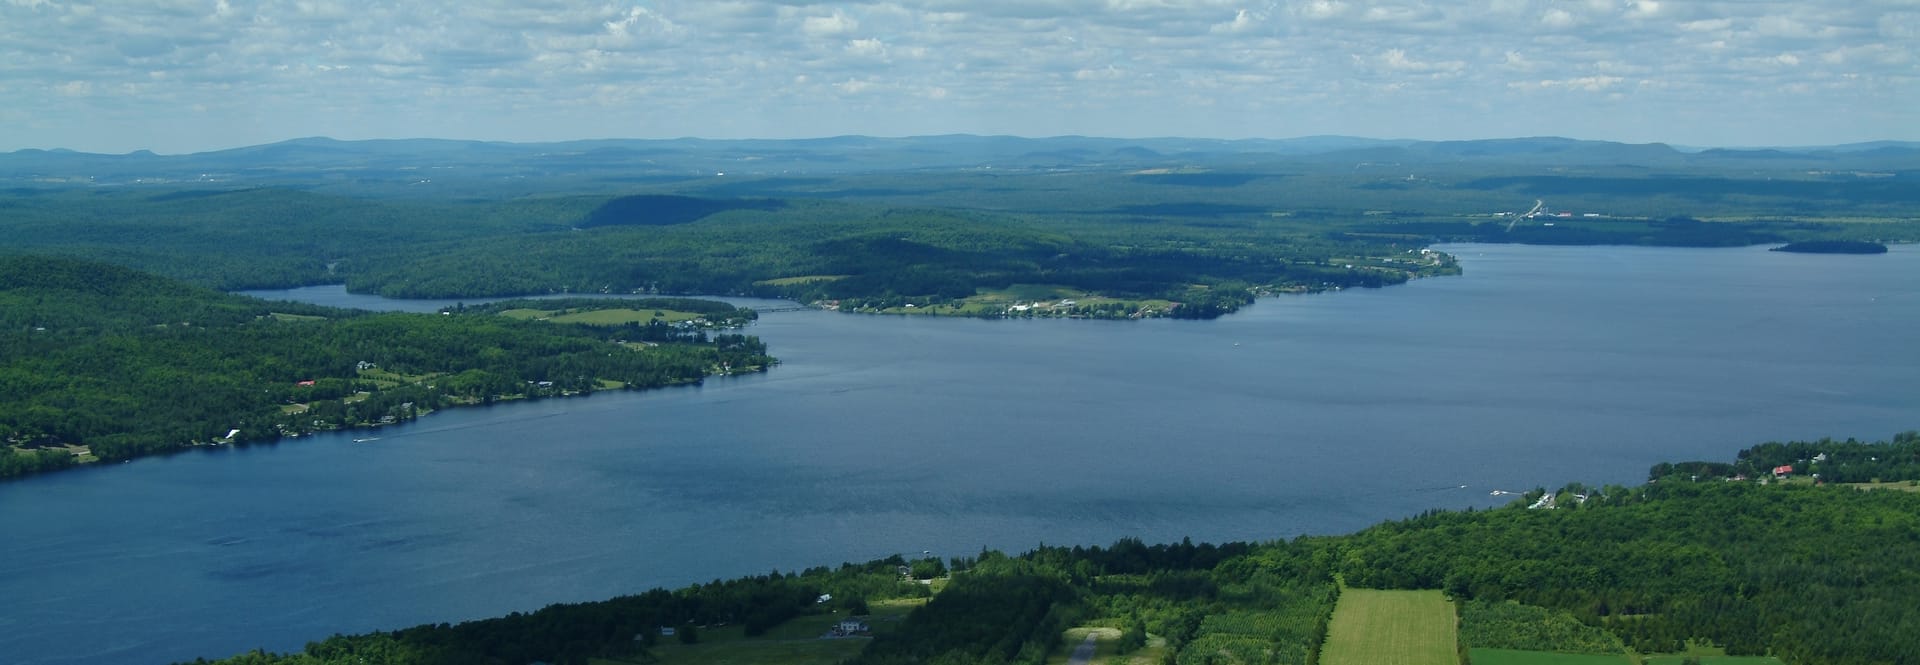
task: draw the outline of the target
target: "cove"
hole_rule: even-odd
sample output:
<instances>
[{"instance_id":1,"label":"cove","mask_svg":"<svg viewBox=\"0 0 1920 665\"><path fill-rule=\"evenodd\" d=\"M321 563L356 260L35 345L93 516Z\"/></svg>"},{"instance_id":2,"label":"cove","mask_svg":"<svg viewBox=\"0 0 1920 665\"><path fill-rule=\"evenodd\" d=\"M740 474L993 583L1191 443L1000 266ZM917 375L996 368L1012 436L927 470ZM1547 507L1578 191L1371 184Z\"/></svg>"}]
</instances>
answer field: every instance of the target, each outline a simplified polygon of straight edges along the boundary
<instances>
[{"instance_id":1,"label":"cove","mask_svg":"<svg viewBox=\"0 0 1920 665\"><path fill-rule=\"evenodd\" d=\"M1577 482L1636 484L1656 461L1727 458L1761 441L1829 436L1879 439L1919 425L1920 246L1864 257L1715 249L1454 245L1467 274L1388 288L1267 299L1218 321L975 320L862 316L814 311L767 313L752 329L784 363L766 374L712 379L703 386L442 411L412 424L245 448L206 450L0 484L0 561L0 660L28 664L164 662L263 648L286 651L327 635L467 619L733 576L925 551L944 556L1141 536L1148 541L1264 539L1344 532L1431 509L1501 505L1489 492ZM332 287L263 294L339 305L429 311L443 304L358 297Z\"/></svg>"}]
</instances>

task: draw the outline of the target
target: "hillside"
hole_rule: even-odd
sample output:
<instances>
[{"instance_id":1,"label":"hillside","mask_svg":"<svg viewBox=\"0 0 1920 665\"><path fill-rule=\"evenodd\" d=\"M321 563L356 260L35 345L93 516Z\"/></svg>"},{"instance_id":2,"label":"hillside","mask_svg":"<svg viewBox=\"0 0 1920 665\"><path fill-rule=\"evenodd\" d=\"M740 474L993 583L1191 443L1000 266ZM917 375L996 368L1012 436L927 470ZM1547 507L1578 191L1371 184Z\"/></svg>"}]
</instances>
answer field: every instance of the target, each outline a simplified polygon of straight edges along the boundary
<instances>
[{"instance_id":1,"label":"hillside","mask_svg":"<svg viewBox=\"0 0 1920 665\"><path fill-rule=\"evenodd\" d=\"M699 301L593 301L564 303L574 312L643 306L649 318L592 325L520 320L481 309L437 315L368 313L227 295L121 267L66 258L0 255L0 462L0 478L207 445L264 442L318 431L396 423L448 406L698 382L711 372L756 370L772 363L758 339L718 330L743 324L753 314L722 303ZM695 310L684 316L666 316L674 306Z\"/></svg>"}]
</instances>

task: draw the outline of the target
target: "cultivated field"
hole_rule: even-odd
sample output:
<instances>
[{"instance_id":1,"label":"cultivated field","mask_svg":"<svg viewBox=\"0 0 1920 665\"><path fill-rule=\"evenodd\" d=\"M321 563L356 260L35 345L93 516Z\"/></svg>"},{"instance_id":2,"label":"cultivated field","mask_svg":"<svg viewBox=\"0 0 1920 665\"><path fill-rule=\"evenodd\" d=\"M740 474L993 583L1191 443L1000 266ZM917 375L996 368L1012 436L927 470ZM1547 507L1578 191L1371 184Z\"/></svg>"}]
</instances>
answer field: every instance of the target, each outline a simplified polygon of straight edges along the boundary
<instances>
[{"instance_id":1,"label":"cultivated field","mask_svg":"<svg viewBox=\"0 0 1920 665\"><path fill-rule=\"evenodd\" d=\"M1440 591L1390 591L1344 588L1334 611L1320 661L1322 665L1451 665L1457 662L1455 613L1451 604Z\"/></svg>"},{"instance_id":2,"label":"cultivated field","mask_svg":"<svg viewBox=\"0 0 1920 665\"><path fill-rule=\"evenodd\" d=\"M1469 655L1473 665L1631 665L1631 659L1624 654L1601 655L1597 654L1573 654L1505 649L1491 649L1475 648L1470 650Z\"/></svg>"}]
</instances>

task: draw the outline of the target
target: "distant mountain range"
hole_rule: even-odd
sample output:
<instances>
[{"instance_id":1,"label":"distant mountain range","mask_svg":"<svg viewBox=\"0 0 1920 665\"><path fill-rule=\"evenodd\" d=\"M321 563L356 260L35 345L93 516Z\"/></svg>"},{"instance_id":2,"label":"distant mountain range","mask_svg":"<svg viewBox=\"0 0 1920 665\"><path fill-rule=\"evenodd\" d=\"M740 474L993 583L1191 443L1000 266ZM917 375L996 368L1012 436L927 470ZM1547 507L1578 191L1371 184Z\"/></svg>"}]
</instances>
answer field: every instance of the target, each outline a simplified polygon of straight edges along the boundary
<instances>
[{"instance_id":1,"label":"distant mountain range","mask_svg":"<svg viewBox=\"0 0 1920 665\"><path fill-rule=\"evenodd\" d=\"M181 155L158 155L144 150L118 155L31 149L0 154L0 182L22 184L120 184L204 182L264 182L325 179L402 182L435 178L609 176L644 178L703 177L725 172L743 175L815 175L936 170L1112 170L1252 168L1270 164L1477 164L1545 167L1734 168L1896 172L1920 171L1920 142L1886 141L1811 147L1703 148L1543 137L1454 141L1391 140L1340 136L1237 140L1170 138L1125 139L1073 136L1030 138L1007 136L945 135L899 138L855 136L786 140L616 139L528 143L425 139L341 140L304 138L263 145Z\"/></svg>"}]
</instances>

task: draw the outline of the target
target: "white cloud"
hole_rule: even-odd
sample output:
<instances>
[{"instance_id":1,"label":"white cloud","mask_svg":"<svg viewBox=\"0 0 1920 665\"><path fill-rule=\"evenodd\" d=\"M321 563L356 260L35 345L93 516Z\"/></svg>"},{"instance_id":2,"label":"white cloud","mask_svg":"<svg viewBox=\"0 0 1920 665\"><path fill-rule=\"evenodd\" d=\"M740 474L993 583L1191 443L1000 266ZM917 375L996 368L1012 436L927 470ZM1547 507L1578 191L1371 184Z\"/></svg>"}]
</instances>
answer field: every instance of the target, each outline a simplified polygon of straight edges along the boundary
<instances>
[{"instance_id":1,"label":"white cloud","mask_svg":"<svg viewBox=\"0 0 1920 665\"><path fill-rule=\"evenodd\" d=\"M1217 34L1234 34L1246 32L1254 27L1257 21L1246 9L1237 10L1235 17L1229 21L1214 24L1209 28L1209 32Z\"/></svg>"},{"instance_id":2,"label":"white cloud","mask_svg":"<svg viewBox=\"0 0 1920 665\"><path fill-rule=\"evenodd\" d=\"M803 19L801 26L802 33L816 37L832 37L850 33L859 27L859 22L836 9L830 16L810 16Z\"/></svg>"},{"instance_id":3,"label":"white cloud","mask_svg":"<svg viewBox=\"0 0 1920 665\"><path fill-rule=\"evenodd\" d=\"M888 50L887 45L879 39L867 38L847 41L845 49L849 54L868 57L886 57Z\"/></svg>"},{"instance_id":4,"label":"white cloud","mask_svg":"<svg viewBox=\"0 0 1920 665\"><path fill-rule=\"evenodd\" d=\"M0 0L0 108L36 124L0 123L0 151L24 146L202 148L299 136L433 135L526 140L577 136L988 132L1251 135L1327 133L1480 136L1527 132L1690 142L1729 131L1689 110L1732 98L1779 128L1839 127L1872 138L1919 138L1910 117L1871 109L1920 108L1920 12L1904 0L1754 0L1690 3L1655 0L1189 0L836 0L653 0L645 3L591 4L546 0L473 0L454 11L441 4L354 0L172 0L94 7L36 0ZM1588 94L1654 120L1628 131L1581 113L1539 113L1536 126L1517 127L1484 111L1504 101L1541 102L1545 91ZM1812 90L1831 103L1817 122L1789 117L1807 104L1793 90ZM1423 124L1385 111L1418 102Z\"/></svg>"},{"instance_id":5,"label":"white cloud","mask_svg":"<svg viewBox=\"0 0 1920 665\"><path fill-rule=\"evenodd\" d=\"M1597 92L1609 89L1621 83L1625 79L1615 76L1587 76L1574 78L1554 80L1541 80L1530 82L1521 82L1510 85L1514 87L1531 87L1545 89L1558 89L1581 90L1589 92Z\"/></svg>"},{"instance_id":6,"label":"white cloud","mask_svg":"<svg viewBox=\"0 0 1920 665\"><path fill-rule=\"evenodd\" d=\"M1456 72L1465 68L1465 63L1457 60L1433 62L1416 60L1409 57L1403 49L1394 48L1382 52L1371 58L1372 62L1383 68L1396 71L1421 73L1430 72Z\"/></svg>"}]
</instances>

